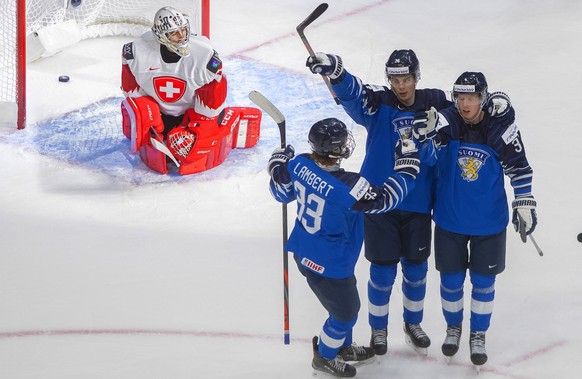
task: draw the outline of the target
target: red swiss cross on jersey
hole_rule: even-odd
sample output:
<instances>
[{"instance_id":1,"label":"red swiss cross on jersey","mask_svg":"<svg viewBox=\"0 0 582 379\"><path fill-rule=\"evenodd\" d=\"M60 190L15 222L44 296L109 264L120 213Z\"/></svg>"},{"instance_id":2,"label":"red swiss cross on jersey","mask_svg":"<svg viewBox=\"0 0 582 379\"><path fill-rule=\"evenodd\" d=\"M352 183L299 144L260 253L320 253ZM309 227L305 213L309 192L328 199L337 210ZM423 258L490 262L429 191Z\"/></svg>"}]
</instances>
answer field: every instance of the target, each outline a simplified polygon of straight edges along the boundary
<instances>
[{"instance_id":1,"label":"red swiss cross on jersey","mask_svg":"<svg viewBox=\"0 0 582 379\"><path fill-rule=\"evenodd\" d=\"M184 95L186 86L186 82L181 79L169 76L162 76L160 77L154 77L153 82L155 91L160 100L168 103L172 103L177 101Z\"/></svg>"}]
</instances>

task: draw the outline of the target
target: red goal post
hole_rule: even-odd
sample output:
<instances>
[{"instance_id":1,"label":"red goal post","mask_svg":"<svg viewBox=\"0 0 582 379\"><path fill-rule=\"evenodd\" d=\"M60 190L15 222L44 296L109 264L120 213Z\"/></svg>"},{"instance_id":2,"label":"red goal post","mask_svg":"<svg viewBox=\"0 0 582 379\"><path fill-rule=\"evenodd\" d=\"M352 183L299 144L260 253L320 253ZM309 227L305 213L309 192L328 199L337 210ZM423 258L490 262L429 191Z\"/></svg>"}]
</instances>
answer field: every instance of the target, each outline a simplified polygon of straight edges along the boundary
<instances>
[{"instance_id":1,"label":"red goal post","mask_svg":"<svg viewBox=\"0 0 582 379\"><path fill-rule=\"evenodd\" d=\"M0 42L0 126L13 126L22 130L26 125L26 63L49 56L64 48L77 42L82 39L116 35L137 36L150 28L155 14L159 8L169 5L188 15L194 33L210 36L210 0L173 0L169 2L162 0L5 0L0 12L3 22L0 27L3 38Z\"/></svg>"}]
</instances>

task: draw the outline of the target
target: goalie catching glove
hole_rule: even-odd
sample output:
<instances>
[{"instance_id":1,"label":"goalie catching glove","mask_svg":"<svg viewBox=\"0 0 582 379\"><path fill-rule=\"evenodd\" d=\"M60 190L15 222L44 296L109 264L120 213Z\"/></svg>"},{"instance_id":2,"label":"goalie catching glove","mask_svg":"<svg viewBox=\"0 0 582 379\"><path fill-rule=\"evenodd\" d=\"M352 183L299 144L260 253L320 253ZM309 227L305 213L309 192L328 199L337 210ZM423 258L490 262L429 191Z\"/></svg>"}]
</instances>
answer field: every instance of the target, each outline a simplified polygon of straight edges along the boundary
<instances>
[{"instance_id":1,"label":"goalie catching glove","mask_svg":"<svg viewBox=\"0 0 582 379\"><path fill-rule=\"evenodd\" d=\"M437 110L433 106L427 111L417 112L414 118L412 130L414 138L415 138L421 143L423 143L430 139L433 139L437 133L436 129L436 125L438 121L438 114Z\"/></svg>"},{"instance_id":2,"label":"goalie catching glove","mask_svg":"<svg viewBox=\"0 0 582 379\"><path fill-rule=\"evenodd\" d=\"M327 76L331 79L337 79L343 72L343 66L341 57L335 55L322 53L322 52L315 53L315 58L311 56L307 57L306 65L312 73Z\"/></svg>"},{"instance_id":3,"label":"goalie catching glove","mask_svg":"<svg viewBox=\"0 0 582 379\"><path fill-rule=\"evenodd\" d=\"M526 242L526 236L530 234L534 231L537 224L536 203L534 197L530 195L531 196L517 197L512 203L513 213L512 222L516 231L519 232L523 242Z\"/></svg>"},{"instance_id":4,"label":"goalie catching glove","mask_svg":"<svg viewBox=\"0 0 582 379\"><path fill-rule=\"evenodd\" d=\"M167 146L174 156L180 163L188 161L188 157L196 141L196 135L192 132L186 127L179 126L173 129L168 133L167 140Z\"/></svg>"},{"instance_id":5,"label":"goalie catching glove","mask_svg":"<svg viewBox=\"0 0 582 379\"><path fill-rule=\"evenodd\" d=\"M295 156L295 151L293 145L288 145L284 148L278 148L274 150L270 159L269 160L267 168L269 174L271 175L274 169L280 165L287 162Z\"/></svg>"},{"instance_id":6,"label":"goalie catching glove","mask_svg":"<svg viewBox=\"0 0 582 379\"><path fill-rule=\"evenodd\" d=\"M403 174L407 174L415 178L420 170L420 162L418 150L414 141L410 139L398 140L395 150L395 164L394 168L396 172Z\"/></svg>"}]
</instances>

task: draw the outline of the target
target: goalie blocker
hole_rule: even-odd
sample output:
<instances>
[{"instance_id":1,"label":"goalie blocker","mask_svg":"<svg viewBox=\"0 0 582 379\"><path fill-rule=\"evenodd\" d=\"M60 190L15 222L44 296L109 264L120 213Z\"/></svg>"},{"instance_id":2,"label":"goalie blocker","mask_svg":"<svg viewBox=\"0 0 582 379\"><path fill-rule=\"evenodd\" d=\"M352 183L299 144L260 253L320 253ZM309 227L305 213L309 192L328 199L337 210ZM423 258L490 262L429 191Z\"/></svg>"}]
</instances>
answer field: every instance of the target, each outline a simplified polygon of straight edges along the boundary
<instances>
[{"instance_id":1,"label":"goalie blocker","mask_svg":"<svg viewBox=\"0 0 582 379\"><path fill-rule=\"evenodd\" d=\"M178 172L183 175L192 174L208 170L223 163L233 148L251 148L258 142L260 135L260 125L262 114L258 108L248 107L226 107L218 117L210 118L199 115L192 109L187 110L181 125L170 130L164 142L168 148L180 164ZM154 99L148 96L134 98L126 98L121 104L123 134L131 140L131 150L134 154L138 152L142 161L153 170L163 174L168 173L167 158L165 154L154 147L150 139L157 137L151 135L150 127L154 128L160 136L163 132L164 126L158 106Z\"/></svg>"}]
</instances>

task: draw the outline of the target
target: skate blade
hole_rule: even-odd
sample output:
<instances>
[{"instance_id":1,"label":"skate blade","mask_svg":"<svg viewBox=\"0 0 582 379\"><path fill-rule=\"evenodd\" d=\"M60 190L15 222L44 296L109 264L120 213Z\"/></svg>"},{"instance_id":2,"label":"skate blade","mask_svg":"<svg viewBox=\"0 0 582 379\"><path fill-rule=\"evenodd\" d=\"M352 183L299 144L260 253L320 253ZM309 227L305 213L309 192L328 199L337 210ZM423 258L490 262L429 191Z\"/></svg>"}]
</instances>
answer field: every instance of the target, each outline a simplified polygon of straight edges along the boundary
<instances>
[{"instance_id":1,"label":"skate blade","mask_svg":"<svg viewBox=\"0 0 582 379\"><path fill-rule=\"evenodd\" d=\"M376 356L374 356L366 360L358 361L348 361L345 363L347 363L354 367L358 367L375 363L380 363Z\"/></svg>"},{"instance_id":2,"label":"skate blade","mask_svg":"<svg viewBox=\"0 0 582 379\"><path fill-rule=\"evenodd\" d=\"M428 348L422 348L415 345L414 344L411 339L406 333L405 335L405 340L406 344L412 348L413 350L422 355L427 356L428 354Z\"/></svg>"},{"instance_id":3,"label":"skate blade","mask_svg":"<svg viewBox=\"0 0 582 379\"><path fill-rule=\"evenodd\" d=\"M338 376L333 375L333 374L317 370L314 369L312 373L312 376L316 378L326 379L331 378L338 378Z\"/></svg>"},{"instance_id":4,"label":"skate blade","mask_svg":"<svg viewBox=\"0 0 582 379\"><path fill-rule=\"evenodd\" d=\"M480 371L481 366L479 365L474 365L475 370L477 375L481 372Z\"/></svg>"}]
</instances>

